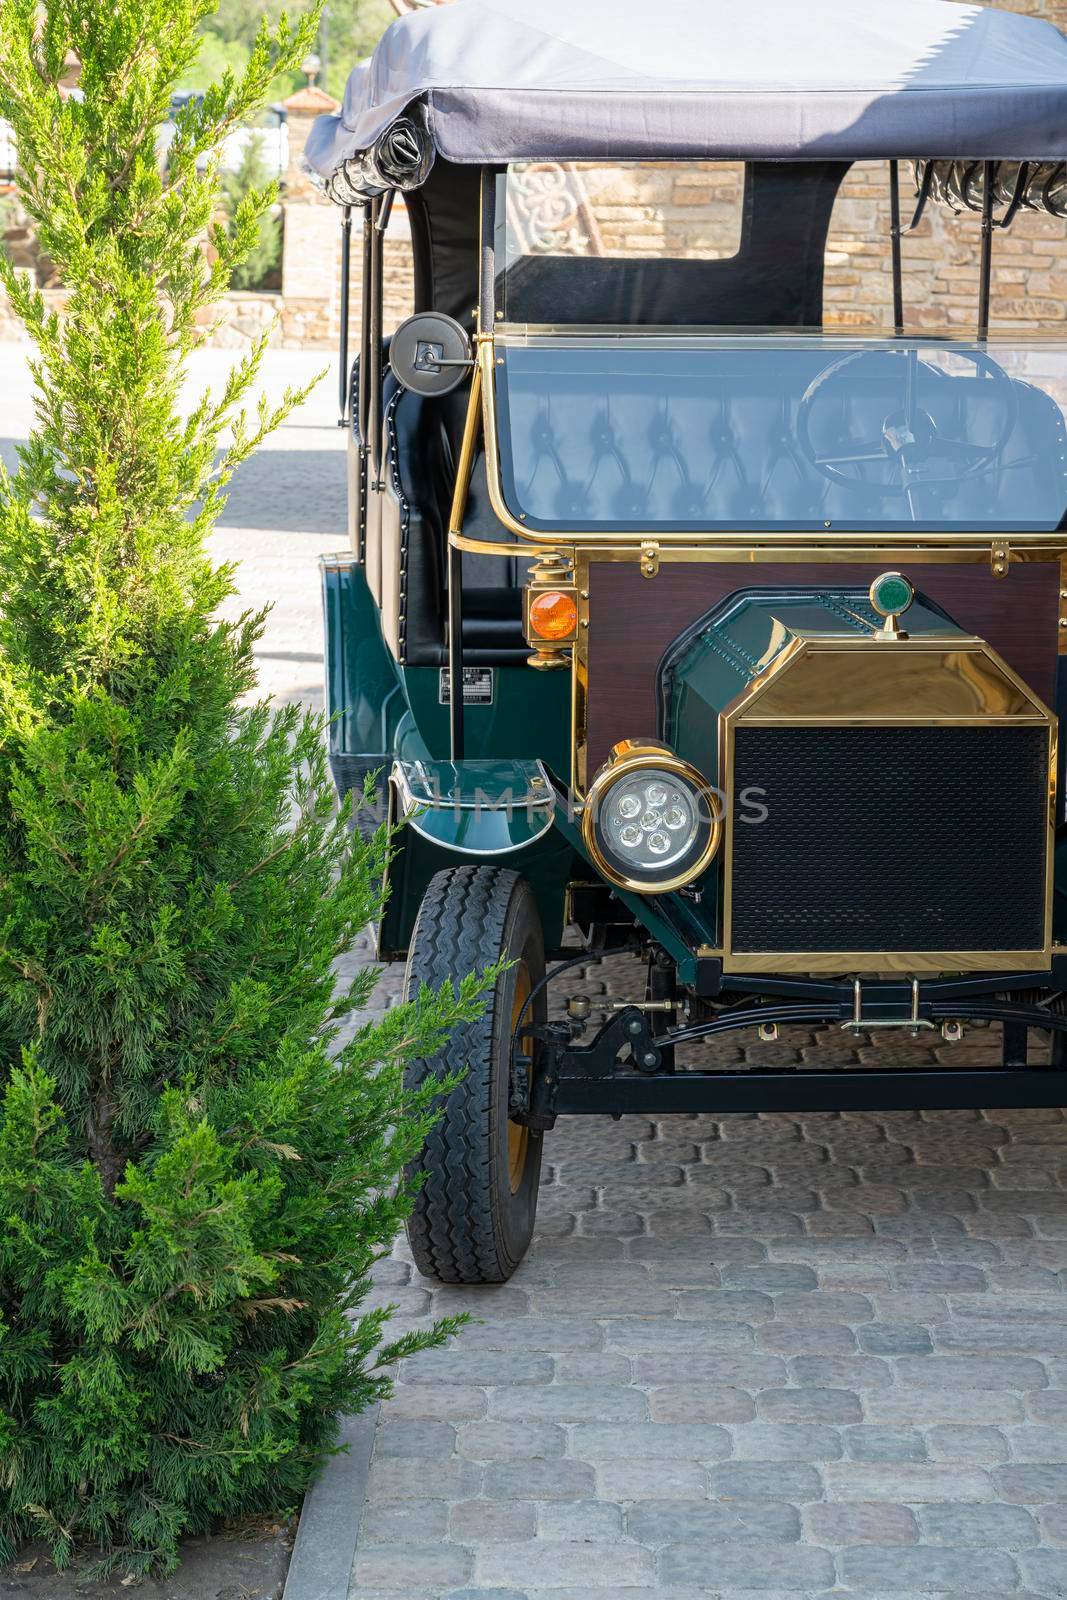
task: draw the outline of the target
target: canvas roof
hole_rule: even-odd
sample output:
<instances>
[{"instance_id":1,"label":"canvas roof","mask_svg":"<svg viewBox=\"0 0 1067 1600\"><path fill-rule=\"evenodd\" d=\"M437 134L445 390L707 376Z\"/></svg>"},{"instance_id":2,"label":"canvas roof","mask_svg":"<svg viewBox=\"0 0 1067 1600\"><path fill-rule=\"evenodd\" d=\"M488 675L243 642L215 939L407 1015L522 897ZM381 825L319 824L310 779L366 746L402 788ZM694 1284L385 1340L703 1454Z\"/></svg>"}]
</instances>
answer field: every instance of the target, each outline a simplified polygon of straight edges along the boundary
<instances>
[{"instance_id":1,"label":"canvas roof","mask_svg":"<svg viewBox=\"0 0 1067 1600\"><path fill-rule=\"evenodd\" d=\"M353 70L339 114L318 118L307 145L307 160L325 178L369 147L413 101L424 102L436 152L455 163L492 164L524 159L727 157L761 159L961 157L1055 159L1067 157L1067 39L1048 22L987 7L937 0L664 0L650 7L645 0L455 0L454 4L419 8L391 24L371 58Z\"/></svg>"}]
</instances>

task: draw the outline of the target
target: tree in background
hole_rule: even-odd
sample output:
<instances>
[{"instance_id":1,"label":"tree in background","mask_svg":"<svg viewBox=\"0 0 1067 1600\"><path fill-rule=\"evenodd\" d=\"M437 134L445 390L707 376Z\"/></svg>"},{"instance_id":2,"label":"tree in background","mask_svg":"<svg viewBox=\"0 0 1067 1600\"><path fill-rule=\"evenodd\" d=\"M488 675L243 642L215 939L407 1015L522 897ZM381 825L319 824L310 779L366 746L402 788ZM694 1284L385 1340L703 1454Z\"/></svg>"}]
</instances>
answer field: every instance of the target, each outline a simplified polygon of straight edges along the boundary
<instances>
[{"instance_id":1,"label":"tree in background","mask_svg":"<svg viewBox=\"0 0 1067 1600\"><path fill-rule=\"evenodd\" d=\"M333 1056L339 1022L370 993L368 974L337 996L331 965L375 910L386 839L363 845L333 811L319 723L295 710L245 705L262 617L216 621L234 578L204 553L234 469L303 397L242 411L264 355L263 341L185 415L178 397L198 328L255 248L272 191L246 192L223 228L213 151L313 44L319 18L260 25L242 74L229 73L182 109L163 173L155 141L177 80L193 68L210 0L0 0L0 107L19 139L22 199L70 297L61 316L2 258L0 280L36 347L36 426L0 496L0 1562L28 1536L44 1536L59 1564L90 1543L107 1567L133 1574L174 1565L179 1539L224 1517L291 1508L336 1437L336 1417L388 1392L385 1364L448 1333L450 1325L385 1343L386 1311L363 1312L371 1261L387 1248L410 1201L400 1177L434 1118L428 1094L405 1095L402 1065L478 1009L477 983L395 1008ZM80 56L82 98L61 100L56 87L69 49Z\"/></svg>"},{"instance_id":2,"label":"tree in background","mask_svg":"<svg viewBox=\"0 0 1067 1600\"><path fill-rule=\"evenodd\" d=\"M231 288L256 290L270 286L280 264L282 252L282 217L275 205L261 219L258 241L246 259L234 267L230 280ZM228 231L236 228L242 202L247 195L266 190L270 185L271 179L263 154L262 137L252 133L243 143L237 171L221 173L221 181Z\"/></svg>"},{"instance_id":3,"label":"tree in background","mask_svg":"<svg viewBox=\"0 0 1067 1600\"><path fill-rule=\"evenodd\" d=\"M396 16L388 0L329 0L315 46L325 62L320 84L340 100L350 67L372 51L383 30ZM221 0L216 11L204 23L204 50L200 60L183 76L180 87L198 89L212 80L222 66L242 67L263 19L275 24L283 8L282 0ZM276 79L271 93L280 99L305 82L302 72L290 69Z\"/></svg>"}]
</instances>

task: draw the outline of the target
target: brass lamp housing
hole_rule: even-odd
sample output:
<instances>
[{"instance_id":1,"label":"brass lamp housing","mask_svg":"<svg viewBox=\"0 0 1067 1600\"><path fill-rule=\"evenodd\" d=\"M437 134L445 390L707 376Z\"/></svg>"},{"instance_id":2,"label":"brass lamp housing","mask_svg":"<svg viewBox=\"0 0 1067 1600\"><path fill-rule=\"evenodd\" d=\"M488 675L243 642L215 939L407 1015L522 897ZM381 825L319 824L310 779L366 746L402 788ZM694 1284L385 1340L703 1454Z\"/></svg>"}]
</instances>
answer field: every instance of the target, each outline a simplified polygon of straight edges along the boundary
<instances>
[{"instance_id":1,"label":"brass lamp housing","mask_svg":"<svg viewBox=\"0 0 1067 1600\"><path fill-rule=\"evenodd\" d=\"M650 739L621 741L614 746L608 760L595 775L584 804L581 818L582 838L590 858L605 878L616 886L647 895L667 893L684 887L696 881L708 868L718 852L723 837L723 810L720 795L698 769L678 756L668 745ZM628 875L604 851L597 836L597 815L604 801L618 783L639 773L644 768L671 774L692 790L696 799L702 803L701 826L707 828L707 836L697 856L687 862L683 870L656 880Z\"/></svg>"}]
</instances>

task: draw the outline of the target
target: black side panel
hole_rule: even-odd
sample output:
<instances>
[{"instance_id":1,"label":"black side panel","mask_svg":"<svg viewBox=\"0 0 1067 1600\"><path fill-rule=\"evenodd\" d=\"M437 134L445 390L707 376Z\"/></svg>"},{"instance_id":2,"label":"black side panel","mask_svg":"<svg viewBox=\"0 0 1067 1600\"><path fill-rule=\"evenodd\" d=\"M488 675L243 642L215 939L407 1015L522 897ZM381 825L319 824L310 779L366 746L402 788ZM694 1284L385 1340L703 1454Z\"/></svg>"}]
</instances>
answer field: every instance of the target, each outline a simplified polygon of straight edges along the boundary
<instances>
[{"instance_id":1,"label":"black side panel","mask_svg":"<svg viewBox=\"0 0 1067 1600\"><path fill-rule=\"evenodd\" d=\"M507 276L508 320L553 324L565 323L751 326L820 326L823 316L824 251L833 205L849 164L837 162L750 163L747 176L746 213L741 248L735 257L716 260L680 260L529 255L510 267Z\"/></svg>"}]
</instances>

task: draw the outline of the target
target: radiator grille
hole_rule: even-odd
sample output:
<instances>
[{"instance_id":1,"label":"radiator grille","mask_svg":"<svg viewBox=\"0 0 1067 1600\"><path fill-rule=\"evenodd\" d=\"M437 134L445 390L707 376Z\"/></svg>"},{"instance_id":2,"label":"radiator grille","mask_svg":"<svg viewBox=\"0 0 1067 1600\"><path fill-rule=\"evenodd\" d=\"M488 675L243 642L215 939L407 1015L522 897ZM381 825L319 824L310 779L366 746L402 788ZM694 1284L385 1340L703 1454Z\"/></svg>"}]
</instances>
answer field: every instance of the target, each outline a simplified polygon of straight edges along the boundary
<instances>
[{"instance_id":1,"label":"radiator grille","mask_svg":"<svg viewBox=\"0 0 1067 1600\"><path fill-rule=\"evenodd\" d=\"M1048 734L1041 726L769 728L739 726L735 736L731 946L737 952L1039 951L1045 944L1045 879L1048 814ZM753 802L752 789L763 789L767 820L753 824Z\"/></svg>"}]
</instances>

